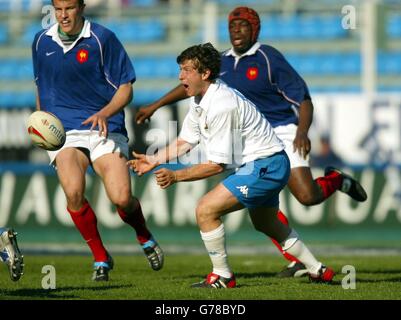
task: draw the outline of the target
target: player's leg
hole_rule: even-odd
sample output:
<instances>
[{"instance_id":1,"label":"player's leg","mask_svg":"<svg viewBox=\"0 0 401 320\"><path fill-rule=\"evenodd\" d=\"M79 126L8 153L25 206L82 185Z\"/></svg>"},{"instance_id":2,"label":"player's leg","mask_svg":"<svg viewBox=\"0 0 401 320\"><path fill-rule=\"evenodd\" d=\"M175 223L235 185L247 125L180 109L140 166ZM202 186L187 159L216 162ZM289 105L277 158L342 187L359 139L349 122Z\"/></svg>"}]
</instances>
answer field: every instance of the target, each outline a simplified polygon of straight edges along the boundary
<instances>
[{"instance_id":1,"label":"player's leg","mask_svg":"<svg viewBox=\"0 0 401 320\"><path fill-rule=\"evenodd\" d=\"M139 200L132 196L130 174L126 163L127 159L120 153L108 153L96 159L93 164L94 169L103 180L107 195L113 204L116 205L118 213L123 221L132 227L136 232L136 237L141 246L147 258L152 269L157 271L161 269L163 265L164 257L162 250L148 229L143 214Z\"/></svg>"},{"instance_id":2,"label":"player's leg","mask_svg":"<svg viewBox=\"0 0 401 320\"><path fill-rule=\"evenodd\" d=\"M272 242L277 248L281 253L285 259L287 259L290 263L279 272L278 272L276 276L281 278L296 277L302 277L308 273L306 267L298 259L287 252L283 249L279 242L274 239L275 238L270 238ZM289 226L289 222L287 218L279 208L277 212L277 217L282 224Z\"/></svg>"},{"instance_id":3,"label":"player's leg","mask_svg":"<svg viewBox=\"0 0 401 320\"><path fill-rule=\"evenodd\" d=\"M325 198L329 197L333 193L330 193L330 188L326 187L328 181L332 181L332 179L336 179L340 178L342 181L340 188L336 189L348 195L356 201L363 202L367 200L367 196L366 192L360 183L354 179L354 178L340 170L331 166L325 168L325 176L316 179L317 184L319 184L323 191Z\"/></svg>"},{"instance_id":4,"label":"player's leg","mask_svg":"<svg viewBox=\"0 0 401 320\"><path fill-rule=\"evenodd\" d=\"M13 229L5 228L0 228L0 261L3 261L7 265L9 272L10 277L12 281L18 281L23 273L24 264L23 261L23 257L18 246L17 239L17 233Z\"/></svg>"},{"instance_id":5,"label":"player's leg","mask_svg":"<svg viewBox=\"0 0 401 320\"><path fill-rule=\"evenodd\" d=\"M295 230L290 228L279 220L276 215L277 209L276 207L262 207L256 208L249 209L252 222L257 230L272 238L276 239L280 244L285 252L289 253L305 265L312 281L330 282L334 276L334 271L324 265L316 259L299 237Z\"/></svg>"},{"instance_id":6,"label":"player's leg","mask_svg":"<svg viewBox=\"0 0 401 320\"><path fill-rule=\"evenodd\" d=\"M355 200L360 201L365 201L367 197L366 193L362 186L355 179L339 170L331 167L326 168L325 172L325 176L313 179L311 171L309 167L296 167L291 170L290 179L288 185L292 194L293 194L300 203L309 206L319 204L329 198L332 194L338 190L347 194Z\"/></svg>"},{"instance_id":7,"label":"player's leg","mask_svg":"<svg viewBox=\"0 0 401 320\"><path fill-rule=\"evenodd\" d=\"M311 171L308 166L300 166L298 167L293 167L291 170L291 174L289 179L288 186L291 192L295 197L301 204L309 206L319 204L325 200L325 196L322 187L313 179ZM330 188L331 194L341 186L342 179L336 179L334 177L326 179L325 187L328 191Z\"/></svg>"},{"instance_id":8,"label":"player's leg","mask_svg":"<svg viewBox=\"0 0 401 320\"><path fill-rule=\"evenodd\" d=\"M301 158L298 154L293 152L292 143L294 139L296 130L296 125L290 125L288 126L281 126L274 128L274 131L283 142L285 146L285 151L290 161L291 169L293 166L308 165L308 161ZM279 277L298 277L306 274L307 272L305 266L294 257L290 254L284 251L279 243L274 238L270 238L273 243L283 255L284 258L291 262L276 275ZM288 226L289 222L284 212L278 209L277 214L278 219L284 224ZM292 169L291 172L292 175Z\"/></svg>"},{"instance_id":9,"label":"player's leg","mask_svg":"<svg viewBox=\"0 0 401 320\"><path fill-rule=\"evenodd\" d=\"M291 168L291 173L288 185L291 192L299 202L305 205L313 205L321 203L337 190L342 190L346 192L345 187L349 185L347 193L354 198L356 197L363 198L366 194L358 182L346 175L333 169L332 171L326 171L325 176L314 180L309 166L309 157L303 158L298 152L294 152L293 145L297 127L293 124L274 128L275 132L284 143L286 152L290 160ZM272 239L273 242L284 256L286 259L291 261L289 265L284 268L277 276L282 277L289 277L302 275L306 273L303 265L296 259L285 253L277 242ZM279 211L278 214L280 220L288 225L288 221L283 212Z\"/></svg>"},{"instance_id":10,"label":"player's leg","mask_svg":"<svg viewBox=\"0 0 401 320\"><path fill-rule=\"evenodd\" d=\"M59 152L56 158L57 172L59 180L67 199L67 209L75 225L88 245L94 257L95 264L95 268L99 267L111 269L112 265L111 260L102 242L97 226L97 220L94 212L89 203L86 199L84 194L85 188L85 174L90 162L84 152L76 148L66 148ZM101 274L95 280L108 280L107 271L106 274Z\"/></svg>"},{"instance_id":11,"label":"player's leg","mask_svg":"<svg viewBox=\"0 0 401 320\"><path fill-rule=\"evenodd\" d=\"M355 179L339 170L331 167L326 168L325 175L314 180L310 169L307 165L300 167L293 167L291 170L291 174L288 185L291 192L301 204L308 206L316 205L321 203L331 196L335 192L338 190L347 194L355 200L360 201L365 201L367 197L366 193L362 186Z\"/></svg>"},{"instance_id":12,"label":"player's leg","mask_svg":"<svg viewBox=\"0 0 401 320\"><path fill-rule=\"evenodd\" d=\"M230 212L243 208L236 197L221 183L201 198L196 209L196 217L201 236L212 263L213 269L203 281L193 284L192 287L201 288L231 288L236 286L235 277L228 263L226 248L224 225L221 220L221 216Z\"/></svg>"},{"instance_id":13,"label":"player's leg","mask_svg":"<svg viewBox=\"0 0 401 320\"><path fill-rule=\"evenodd\" d=\"M228 265L224 239L224 227L220 219L221 216L228 213L243 207L251 208L258 207L262 204L271 202L278 207L278 197L279 193L287 183L289 175L289 161L284 151L279 153L266 158L247 163L225 179L215 188L203 197L199 203L196 214L198 224L201 230L201 235L213 264L214 270L203 283L197 284L201 286L209 286L218 279L224 279L224 283L230 283L235 287L234 277L232 272ZM233 280L231 283L229 279Z\"/></svg>"}]
</instances>

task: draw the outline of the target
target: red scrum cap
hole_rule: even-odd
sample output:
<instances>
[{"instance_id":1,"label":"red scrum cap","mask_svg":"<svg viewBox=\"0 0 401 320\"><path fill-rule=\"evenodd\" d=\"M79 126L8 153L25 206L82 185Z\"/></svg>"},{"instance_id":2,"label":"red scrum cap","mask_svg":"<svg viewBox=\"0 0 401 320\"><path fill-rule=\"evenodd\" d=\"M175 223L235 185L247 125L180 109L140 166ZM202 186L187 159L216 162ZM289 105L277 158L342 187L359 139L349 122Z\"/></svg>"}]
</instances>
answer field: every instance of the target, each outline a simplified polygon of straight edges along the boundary
<instances>
[{"instance_id":1,"label":"red scrum cap","mask_svg":"<svg viewBox=\"0 0 401 320\"><path fill-rule=\"evenodd\" d=\"M259 35L260 29L260 19L258 14L254 9L247 7L238 7L231 11L228 17L228 21L229 23L234 20L236 19L240 19L248 21L251 26L252 32L252 41L256 41Z\"/></svg>"}]
</instances>

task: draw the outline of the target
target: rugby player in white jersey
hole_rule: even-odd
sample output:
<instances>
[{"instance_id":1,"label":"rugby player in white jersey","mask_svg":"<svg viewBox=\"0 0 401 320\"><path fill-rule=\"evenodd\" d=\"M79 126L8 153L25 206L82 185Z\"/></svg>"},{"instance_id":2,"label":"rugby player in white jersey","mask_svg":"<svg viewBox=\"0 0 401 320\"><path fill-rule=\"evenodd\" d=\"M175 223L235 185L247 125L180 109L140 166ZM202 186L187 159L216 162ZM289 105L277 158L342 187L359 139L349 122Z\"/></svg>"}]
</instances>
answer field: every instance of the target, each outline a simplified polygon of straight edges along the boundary
<instances>
[{"instance_id":1,"label":"rugby player in white jersey","mask_svg":"<svg viewBox=\"0 0 401 320\"><path fill-rule=\"evenodd\" d=\"M179 137L168 146L153 155L149 155L133 153L135 159L128 162L131 168L141 175L152 170L158 166L184 154L201 142L204 147L206 160L201 163L175 171L164 168L154 171L158 185L164 189L178 182L199 180L221 173L232 165L236 170L200 199L196 208L196 217L200 232L213 266L212 270L205 279L191 286L195 287L222 288L232 288L236 286L236 280L227 258L224 225L221 219L223 215L243 208L247 208L255 228L279 242L285 251L294 256L306 266L311 281L324 282L331 282L335 273L316 259L301 240L295 230L282 223L277 216L280 192L287 183L290 173L290 162L284 150L285 146L276 135L267 119L256 109L255 105L238 92L216 79L219 74L221 56L211 43L189 47L176 58L180 68L179 79L187 94L191 98L190 109L184 120Z\"/></svg>"}]
</instances>

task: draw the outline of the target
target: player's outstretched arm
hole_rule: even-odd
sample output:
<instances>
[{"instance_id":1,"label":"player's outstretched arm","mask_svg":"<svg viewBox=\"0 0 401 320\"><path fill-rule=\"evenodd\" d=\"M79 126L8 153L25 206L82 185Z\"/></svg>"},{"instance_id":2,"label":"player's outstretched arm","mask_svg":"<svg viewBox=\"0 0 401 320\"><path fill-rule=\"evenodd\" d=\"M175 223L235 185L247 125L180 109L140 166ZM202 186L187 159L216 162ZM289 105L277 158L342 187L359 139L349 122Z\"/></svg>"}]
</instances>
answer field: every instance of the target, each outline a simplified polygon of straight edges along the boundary
<instances>
[{"instance_id":1,"label":"player's outstretched arm","mask_svg":"<svg viewBox=\"0 0 401 320\"><path fill-rule=\"evenodd\" d=\"M123 108L131 102L133 95L132 83L126 83L120 85L110 102L105 106L98 112L94 114L82 122L83 125L91 124L90 130L98 128L99 132L99 136L102 135L106 137L108 133L108 123L107 119L121 111Z\"/></svg>"},{"instance_id":2,"label":"player's outstretched arm","mask_svg":"<svg viewBox=\"0 0 401 320\"><path fill-rule=\"evenodd\" d=\"M132 153L135 159L127 161L127 165L140 176L141 176L146 173L149 172L159 165L159 163L155 157L153 156L148 156L145 154L140 154L133 151Z\"/></svg>"},{"instance_id":3,"label":"player's outstretched arm","mask_svg":"<svg viewBox=\"0 0 401 320\"><path fill-rule=\"evenodd\" d=\"M219 174L223 172L225 168L223 164L218 164L210 161L207 163L198 164L196 165L175 171L165 168L161 168L154 172L156 179L157 184L163 189L165 189L175 183L182 181L194 181L204 179L209 177L215 175Z\"/></svg>"},{"instance_id":4,"label":"player's outstretched arm","mask_svg":"<svg viewBox=\"0 0 401 320\"><path fill-rule=\"evenodd\" d=\"M183 86L179 85L167 93L157 101L139 109L135 116L135 120L137 124L141 124L145 122L145 120L150 119L156 110L162 107L179 101L188 98Z\"/></svg>"},{"instance_id":5,"label":"player's outstretched arm","mask_svg":"<svg viewBox=\"0 0 401 320\"><path fill-rule=\"evenodd\" d=\"M171 160L175 159L184 154L193 148L193 145L184 140L179 137L168 146L163 149L159 150L156 154L152 155L139 154L134 151L133 153L134 159L127 162L127 165L133 170L140 176L152 170L159 165L167 163Z\"/></svg>"}]
</instances>

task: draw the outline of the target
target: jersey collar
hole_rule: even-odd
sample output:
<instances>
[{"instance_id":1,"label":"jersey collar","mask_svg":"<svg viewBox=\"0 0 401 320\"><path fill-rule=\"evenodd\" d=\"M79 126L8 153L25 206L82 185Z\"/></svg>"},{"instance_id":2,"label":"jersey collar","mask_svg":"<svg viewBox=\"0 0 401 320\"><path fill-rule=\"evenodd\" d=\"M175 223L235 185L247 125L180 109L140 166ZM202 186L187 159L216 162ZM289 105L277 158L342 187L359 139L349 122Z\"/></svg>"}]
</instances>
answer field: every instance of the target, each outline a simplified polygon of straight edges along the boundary
<instances>
[{"instance_id":1,"label":"jersey collar","mask_svg":"<svg viewBox=\"0 0 401 320\"><path fill-rule=\"evenodd\" d=\"M82 29L80 34L73 44L69 46L65 46L59 36L58 31L59 24L57 23L55 24L51 27L49 29L46 33L46 35L52 37L52 40L56 42L59 46L63 48L63 52L66 53L73 48L74 48L75 44L82 38L90 38L91 34L91 26L90 22L86 19L85 19L83 28Z\"/></svg>"},{"instance_id":2,"label":"jersey collar","mask_svg":"<svg viewBox=\"0 0 401 320\"><path fill-rule=\"evenodd\" d=\"M247 56L254 55L258 49L259 49L261 45L260 42L255 42L255 44L243 54L242 55L238 55L234 50L233 48L230 49L223 55L228 56L232 56L236 58L240 58L244 56Z\"/></svg>"}]
</instances>

